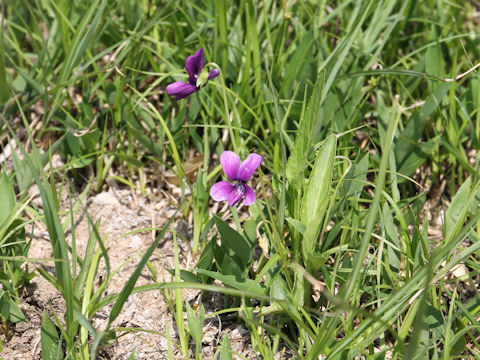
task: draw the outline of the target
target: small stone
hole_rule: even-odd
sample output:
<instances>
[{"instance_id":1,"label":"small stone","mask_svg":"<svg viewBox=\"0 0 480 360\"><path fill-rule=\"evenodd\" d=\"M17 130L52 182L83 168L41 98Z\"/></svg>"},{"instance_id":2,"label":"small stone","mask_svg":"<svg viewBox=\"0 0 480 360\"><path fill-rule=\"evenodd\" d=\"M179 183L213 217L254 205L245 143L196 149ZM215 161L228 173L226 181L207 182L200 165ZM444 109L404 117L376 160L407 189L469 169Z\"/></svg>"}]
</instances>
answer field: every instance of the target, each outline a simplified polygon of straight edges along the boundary
<instances>
[{"instance_id":1,"label":"small stone","mask_svg":"<svg viewBox=\"0 0 480 360\"><path fill-rule=\"evenodd\" d=\"M129 245L130 248L140 249L143 245L143 241L142 240L138 235L134 235Z\"/></svg>"},{"instance_id":2,"label":"small stone","mask_svg":"<svg viewBox=\"0 0 480 360\"><path fill-rule=\"evenodd\" d=\"M102 192L98 194L92 199L92 203L96 205L103 206L108 206L119 205L119 201L111 191L107 191L109 192Z\"/></svg>"},{"instance_id":3,"label":"small stone","mask_svg":"<svg viewBox=\"0 0 480 360\"><path fill-rule=\"evenodd\" d=\"M151 317L153 317L151 312L149 310L145 310L142 315L145 320L149 320L153 318Z\"/></svg>"}]
</instances>

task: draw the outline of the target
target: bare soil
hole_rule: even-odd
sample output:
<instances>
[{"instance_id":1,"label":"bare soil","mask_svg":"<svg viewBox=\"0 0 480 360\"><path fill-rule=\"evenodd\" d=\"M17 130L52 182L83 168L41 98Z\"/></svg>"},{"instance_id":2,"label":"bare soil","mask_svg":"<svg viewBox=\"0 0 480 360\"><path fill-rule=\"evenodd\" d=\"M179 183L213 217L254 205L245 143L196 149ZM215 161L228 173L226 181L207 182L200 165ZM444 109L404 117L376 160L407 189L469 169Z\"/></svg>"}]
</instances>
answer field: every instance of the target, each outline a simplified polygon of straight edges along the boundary
<instances>
[{"instance_id":1,"label":"bare soil","mask_svg":"<svg viewBox=\"0 0 480 360\"><path fill-rule=\"evenodd\" d=\"M120 292L137 265L142 255L155 239L156 231L151 229L163 226L175 212L176 206L169 194L158 195L155 201L145 200L130 190L111 187L107 191L89 194L84 202L85 212L78 211L75 215L75 237L79 255L83 254L90 234L88 215L95 223L99 221L99 233L108 251L112 271L120 269L107 286L107 295ZM171 308L166 303L164 294L156 290L131 295L114 325L118 328L136 328L137 331L118 331L116 340L97 355L98 359L127 359L133 353L137 359L166 359L168 346L167 335L167 325L170 331L170 338L178 345L179 340ZM62 323L65 310L64 300L55 288L41 276L37 275L23 292L21 307L28 321L10 325L8 334L2 336L3 348L1 359L41 359L41 344L40 337L42 313L46 311L53 320L53 312ZM208 318L205 322L202 353L205 359L212 359L224 336L228 334L233 350L247 358L256 358L251 348L249 333L238 320L236 314L228 314L221 317L215 316ZM159 281L170 281L171 277L167 269L174 268L173 240L168 234L156 250L150 260L157 272ZM176 231L182 236L178 236L179 254L182 268L188 269L196 264L190 250L191 223L179 217L175 221ZM36 222L35 234L28 258L53 259L53 254L47 231L41 223ZM223 308L225 299L219 294L209 294L202 296L197 290L182 290L183 301L193 303L202 301L208 315ZM95 329L101 331L105 329L112 304L95 314L91 322ZM153 284L152 274L146 267L136 285ZM34 264L54 274L54 263L45 261ZM62 206L62 220L67 220L69 203L66 194ZM97 286L106 276L104 261L97 273ZM174 345L175 358L181 358L180 354ZM73 240L71 234L67 231L69 241ZM34 200L41 207L39 197ZM192 359L194 347L191 343Z\"/></svg>"}]
</instances>

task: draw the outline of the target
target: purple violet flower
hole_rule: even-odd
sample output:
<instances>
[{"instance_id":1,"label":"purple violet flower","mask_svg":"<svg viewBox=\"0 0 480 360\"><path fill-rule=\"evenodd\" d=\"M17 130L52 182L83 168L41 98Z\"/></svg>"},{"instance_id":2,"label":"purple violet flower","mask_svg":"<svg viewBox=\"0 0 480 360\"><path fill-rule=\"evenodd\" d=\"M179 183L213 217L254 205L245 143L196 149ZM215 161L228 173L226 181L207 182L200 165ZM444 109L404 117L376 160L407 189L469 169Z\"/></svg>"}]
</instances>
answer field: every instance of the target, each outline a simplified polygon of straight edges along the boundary
<instances>
[{"instance_id":1,"label":"purple violet flower","mask_svg":"<svg viewBox=\"0 0 480 360\"><path fill-rule=\"evenodd\" d=\"M220 162L224 171L224 172L228 179L236 182L233 184L226 181L220 181L213 185L210 192L210 196L216 201L222 201L227 200L230 206L233 206L245 196L244 204L248 206L253 204L256 199L256 195L253 189L252 189L246 184L260 164L263 158L260 155L253 153L248 156L244 161L240 163L240 157L235 153L231 151L224 151L220 157Z\"/></svg>"},{"instance_id":2,"label":"purple violet flower","mask_svg":"<svg viewBox=\"0 0 480 360\"><path fill-rule=\"evenodd\" d=\"M204 53L203 46L196 51L194 55L187 57L185 66L188 73L189 74L188 83L177 81L168 85L166 88L167 94L177 96L177 101L188 96L195 92L199 91L209 80L218 76L220 72L216 68L211 70L210 72L202 71L204 67Z\"/></svg>"}]
</instances>

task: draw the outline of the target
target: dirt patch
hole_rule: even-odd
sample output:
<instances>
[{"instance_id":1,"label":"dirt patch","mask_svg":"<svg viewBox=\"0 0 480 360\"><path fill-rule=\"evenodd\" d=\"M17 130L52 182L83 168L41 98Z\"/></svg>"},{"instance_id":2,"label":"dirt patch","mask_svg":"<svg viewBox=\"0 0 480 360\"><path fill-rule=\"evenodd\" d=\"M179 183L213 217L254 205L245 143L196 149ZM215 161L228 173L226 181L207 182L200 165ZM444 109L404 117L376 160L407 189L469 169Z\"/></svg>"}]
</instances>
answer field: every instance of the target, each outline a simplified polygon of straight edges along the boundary
<instances>
[{"instance_id":1,"label":"dirt patch","mask_svg":"<svg viewBox=\"0 0 480 360\"><path fill-rule=\"evenodd\" d=\"M118 293L126 283L145 251L153 242L157 234L155 228L162 227L175 212L175 206L167 196L154 201L148 201L132 193L130 189L115 189L111 188L107 191L88 196L84 202L85 211L77 211L74 220L75 226L74 230L78 253L83 257L89 237L92 232L88 217L95 223L99 223L98 230L109 256L111 272L118 271L108 284L107 295ZM114 323L114 328L118 329L117 338L111 345L99 352L98 359L126 359L133 353L137 359L167 359L167 325L170 330L170 336L174 342L179 343L174 318L163 294L157 290L130 295L120 315ZM28 321L10 326L8 335L3 337L3 351L1 356L5 359L41 359L41 344L40 340L41 318L45 310L51 315L55 312L57 318L63 321L65 306L63 299L55 288L39 274L32 281L30 286L23 293L21 307ZM233 350L248 358L255 358L249 342L249 333L234 315L214 316L205 320L203 352L205 360L213 357L223 337L228 333ZM172 237L167 235L156 250L150 260L158 275L158 281L171 281L171 274L166 270L174 268L174 258ZM187 269L192 267L195 263L190 250L191 225L179 216L175 221L176 231L183 236L178 237L181 267ZM46 230L42 224L38 224L29 254L29 258L52 258L53 254ZM207 315L223 308L223 300L219 294L208 294L203 300ZM91 321L95 329L101 331L105 330L112 305L112 303L98 312ZM193 303L202 299L197 290L182 290L183 301ZM151 270L145 268L137 282L137 286L154 283ZM102 260L96 279L97 287L106 277L105 261ZM69 216L69 202L66 197L61 205L62 221ZM53 274L55 270L52 262L43 262L36 265ZM71 231L67 229L68 241L72 241ZM179 357L179 353L174 346L174 354ZM34 199L40 207L41 205L38 199Z\"/></svg>"}]
</instances>

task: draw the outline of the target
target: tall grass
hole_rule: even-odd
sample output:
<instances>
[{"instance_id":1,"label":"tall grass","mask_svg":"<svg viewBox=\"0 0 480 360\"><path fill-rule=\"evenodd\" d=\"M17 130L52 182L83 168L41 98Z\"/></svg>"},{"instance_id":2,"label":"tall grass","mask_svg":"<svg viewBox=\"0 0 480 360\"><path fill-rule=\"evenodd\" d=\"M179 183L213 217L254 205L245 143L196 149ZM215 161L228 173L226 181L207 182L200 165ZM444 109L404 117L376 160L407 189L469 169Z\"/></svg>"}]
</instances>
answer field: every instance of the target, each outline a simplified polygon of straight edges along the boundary
<instances>
[{"instance_id":1,"label":"tall grass","mask_svg":"<svg viewBox=\"0 0 480 360\"><path fill-rule=\"evenodd\" d=\"M479 54L475 6L469 3L396 1L264 1L242 0L230 3L215 0L166 2L92 0L71 4L65 1L34 2L6 0L2 3L4 33L0 41L1 149L14 142L23 151L10 172L5 165L4 179L16 179L15 211L29 206L26 192L33 181L39 187L43 202L42 221L46 222L55 259L56 276L40 271L66 300L65 326L45 315L42 324L42 357L92 358L113 331L111 327L130 293L158 289L176 289L164 292L175 316L180 353L186 358L191 345L196 358L201 358L203 312L182 304L181 288L225 293L225 307L217 313L233 312L250 330L252 347L259 357L272 358L285 346L296 358L478 358L478 299L460 291L461 283L470 278L478 288L480 220L479 148L480 144L479 79L474 67ZM85 256L77 253L75 243L67 242L59 215L59 202L52 173L47 175L42 168L56 152L66 160L67 177L80 184L85 173L96 192L108 187L107 179L122 182L148 197L142 170L159 164L172 170L181 189L180 214L193 213L192 250L199 260L193 269L180 269L181 259L175 258L174 282L136 286L136 281L165 232L171 231L169 222L150 247L119 294L104 296L105 287L92 291L100 259L108 263L109 255L93 222ZM243 158L253 151L264 156L255 184L258 200L251 207L233 207L230 213L212 214L208 192L215 179L222 177L217 158L227 149L236 151ZM221 75L187 99L177 101L163 91L168 83L186 79L185 59L203 46L207 61L221 70ZM107 329L95 329L90 322L97 312L113 302ZM217 356L232 358L231 342L226 335L219 346ZM204 157L191 177L188 154L192 151ZM467 271L459 278L454 271L459 264ZM19 138L18 130L26 129L28 136ZM12 224L3 221L1 234ZM107 282L116 274L109 269ZM21 302L12 295L10 303Z\"/></svg>"}]
</instances>

